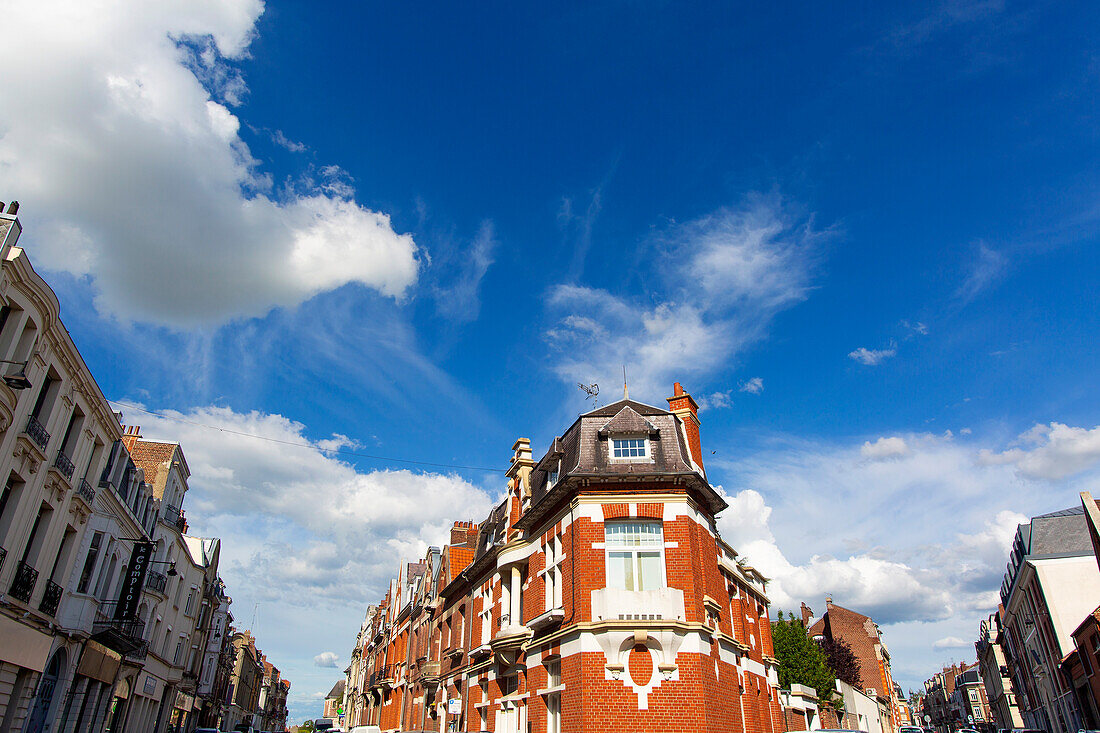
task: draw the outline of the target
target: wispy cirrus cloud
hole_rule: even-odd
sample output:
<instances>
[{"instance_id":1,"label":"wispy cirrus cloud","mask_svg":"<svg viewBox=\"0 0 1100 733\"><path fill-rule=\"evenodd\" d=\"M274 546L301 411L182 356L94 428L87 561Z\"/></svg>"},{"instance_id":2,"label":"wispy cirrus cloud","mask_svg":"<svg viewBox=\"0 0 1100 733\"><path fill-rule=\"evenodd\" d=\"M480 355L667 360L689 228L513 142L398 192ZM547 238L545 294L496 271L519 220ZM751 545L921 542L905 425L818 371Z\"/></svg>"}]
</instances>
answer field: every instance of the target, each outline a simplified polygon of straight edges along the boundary
<instances>
[{"instance_id":1,"label":"wispy cirrus cloud","mask_svg":"<svg viewBox=\"0 0 1100 733\"><path fill-rule=\"evenodd\" d=\"M979 242L972 260L969 264L964 279L955 292L955 297L963 304L971 302L981 293L991 287L1003 276L1007 269L1007 259L1003 253L990 247L985 242Z\"/></svg>"},{"instance_id":2,"label":"wispy cirrus cloud","mask_svg":"<svg viewBox=\"0 0 1100 733\"><path fill-rule=\"evenodd\" d=\"M629 372L632 393L651 397L664 392L671 376L710 374L762 337L776 314L804 300L810 291L813 271L821 255L820 245L830 232L815 229L811 217L800 216L777 196L752 195L739 206L721 209L694 221L670 226L652 240L654 274L648 281L650 297L575 284L562 284L551 289L547 301L553 322L544 332L553 354L553 370L566 382L602 380L613 385L625 364Z\"/></svg>"}]
</instances>

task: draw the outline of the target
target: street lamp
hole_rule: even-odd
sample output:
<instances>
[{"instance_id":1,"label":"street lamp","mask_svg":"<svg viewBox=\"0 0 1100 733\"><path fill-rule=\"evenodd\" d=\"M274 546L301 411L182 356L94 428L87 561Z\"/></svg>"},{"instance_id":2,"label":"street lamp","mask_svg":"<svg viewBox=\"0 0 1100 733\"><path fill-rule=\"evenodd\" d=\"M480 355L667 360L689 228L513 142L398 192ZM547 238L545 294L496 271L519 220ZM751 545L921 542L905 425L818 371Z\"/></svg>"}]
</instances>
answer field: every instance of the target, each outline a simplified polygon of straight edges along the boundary
<instances>
[{"instance_id":1,"label":"street lamp","mask_svg":"<svg viewBox=\"0 0 1100 733\"><path fill-rule=\"evenodd\" d=\"M2 376L6 385L15 390L21 390L29 388L33 385L26 376L25 371L27 364L29 360L25 361L0 360L0 363L21 365L18 374Z\"/></svg>"},{"instance_id":2,"label":"street lamp","mask_svg":"<svg viewBox=\"0 0 1100 733\"><path fill-rule=\"evenodd\" d=\"M176 560L166 560L164 561L149 561L149 565L156 564L165 564L170 566L166 573L167 577L174 577L178 575L176 568Z\"/></svg>"}]
</instances>

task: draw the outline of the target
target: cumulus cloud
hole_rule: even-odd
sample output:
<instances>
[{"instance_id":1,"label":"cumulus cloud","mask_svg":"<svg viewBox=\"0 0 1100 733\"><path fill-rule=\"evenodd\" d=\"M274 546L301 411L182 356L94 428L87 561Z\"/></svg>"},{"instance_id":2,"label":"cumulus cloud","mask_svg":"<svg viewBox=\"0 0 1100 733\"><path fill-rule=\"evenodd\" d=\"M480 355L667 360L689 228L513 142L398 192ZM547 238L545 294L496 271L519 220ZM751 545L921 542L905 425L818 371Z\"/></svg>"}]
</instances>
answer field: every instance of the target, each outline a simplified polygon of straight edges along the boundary
<instances>
[{"instance_id":1,"label":"cumulus cloud","mask_svg":"<svg viewBox=\"0 0 1100 733\"><path fill-rule=\"evenodd\" d=\"M760 394L764 389L763 379L760 377L754 377L744 382L740 386L740 391L752 394Z\"/></svg>"},{"instance_id":2,"label":"cumulus cloud","mask_svg":"<svg viewBox=\"0 0 1100 733\"><path fill-rule=\"evenodd\" d=\"M313 660L315 666L325 668L336 668L339 657L336 653L330 651L326 651L315 656Z\"/></svg>"},{"instance_id":3,"label":"cumulus cloud","mask_svg":"<svg viewBox=\"0 0 1100 733\"><path fill-rule=\"evenodd\" d=\"M401 561L421 556L428 545L445 542L453 519L482 520L492 504L487 492L457 475L388 468L361 471L332 450L349 444L345 435L312 441L305 433L305 426L281 416L257 412L239 413L227 408L203 407L184 413L165 411L166 419L143 415L142 434L181 442L192 472L186 506L189 521L196 532L233 538L223 552L223 562L237 587L245 587L256 600L283 602L292 598L326 599L359 607L378 600Z\"/></svg>"},{"instance_id":4,"label":"cumulus cloud","mask_svg":"<svg viewBox=\"0 0 1100 733\"><path fill-rule=\"evenodd\" d=\"M1053 422L1047 425L1038 424L1018 437L1023 446L999 452L986 449L981 452L981 460L988 465L1013 465L1022 475L1035 479L1058 480L1090 470L1100 464L1100 426L1088 429Z\"/></svg>"},{"instance_id":5,"label":"cumulus cloud","mask_svg":"<svg viewBox=\"0 0 1100 733\"><path fill-rule=\"evenodd\" d=\"M861 455L865 458L873 460L878 460L907 455L910 451L903 438L894 436L896 437L880 437L873 444L869 441L864 442L860 450Z\"/></svg>"},{"instance_id":6,"label":"cumulus cloud","mask_svg":"<svg viewBox=\"0 0 1100 733\"><path fill-rule=\"evenodd\" d=\"M961 648L972 647L974 643L973 641L969 641L953 636L949 636L938 639L931 645L935 649L942 649Z\"/></svg>"},{"instance_id":7,"label":"cumulus cloud","mask_svg":"<svg viewBox=\"0 0 1100 733\"><path fill-rule=\"evenodd\" d=\"M859 347L848 354L849 358L862 364L870 366L875 366L881 363L886 359L890 358L896 355L896 348L876 350L868 349L864 347Z\"/></svg>"},{"instance_id":8,"label":"cumulus cloud","mask_svg":"<svg viewBox=\"0 0 1100 733\"><path fill-rule=\"evenodd\" d=\"M246 56L264 5L260 0L204 0L151 6L126 13L105 0L20 0L5 6L5 22L21 30L0 46L0 66L20 70L6 81L5 94L20 103L0 106L0 166L6 185L23 200L27 246L33 246L37 265L91 277L97 290L96 307L123 320L142 320L184 327L262 314L277 306L293 306L316 294L355 282L398 299L418 280L418 250L410 235L395 232L387 215L356 204L348 182L297 182L278 192L240 135L241 120L232 110L248 91L233 63Z\"/></svg>"},{"instance_id":9,"label":"cumulus cloud","mask_svg":"<svg viewBox=\"0 0 1100 733\"><path fill-rule=\"evenodd\" d=\"M666 393L672 380L685 375L703 375L725 365L748 345L762 338L775 315L807 298L820 241L826 234L813 228L809 220L799 217L776 196L750 196L738 207L721 209L700 219L672 226L652 241L655 275L648 284L656 296L652 299L614 294L609 290L568 283L552 288L546 301L555 322L544 332L555 355L554 371L567 383L597 381L614 385L624 363L629 368L631 393L652 400Z\"/></svg>"},{"instance_id":10,"label":"cumulus cloud","mask_svg":"<svg viewBox=\"0 0 1100 733\"><path fill-rule=\"evenodd\" d=\"M739 490L726 498L731 506L719 516L719 527L725 539L771 580L767 589L774 609L792 610L804 601L820 613L822 599L830 594L836 603L868 614L881 624L904 684L917 682L943 661L933 643L946 637L973 641L981 619L996 609L1000 584L1017 526L1038 514L1079 505L1078 492L1094 486L1100 467L1087 447L1093 430L1060 426L1057 422L1028 431L1010 451L999 447L987 436L972 435L964 442L945 434L915 433L855 440L811 441L769 435L761 448L736 459L714 458L708 466L713 475L736 475ZM1061 449L1076 457L1072 469L1055 469ZM740 438L734 446L719 446L719 456L744 453Z\"/></svg>"}]
</instances>

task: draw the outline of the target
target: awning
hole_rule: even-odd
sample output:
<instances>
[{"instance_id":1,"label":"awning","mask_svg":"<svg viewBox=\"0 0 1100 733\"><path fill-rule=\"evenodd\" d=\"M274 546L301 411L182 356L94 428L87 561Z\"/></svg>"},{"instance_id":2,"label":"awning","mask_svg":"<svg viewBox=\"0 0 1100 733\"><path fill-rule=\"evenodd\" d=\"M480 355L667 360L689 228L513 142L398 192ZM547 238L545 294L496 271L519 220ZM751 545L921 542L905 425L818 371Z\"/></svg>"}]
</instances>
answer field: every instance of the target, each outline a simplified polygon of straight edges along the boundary
<instances>
[{"instance_id":1,"label":"awning","mask_svg":"<svg viewBox=\"0 0 1100 733\"><path fill-rule=\"evenodd\" d=\"M52 643L52 636L25 625L6 616L0 615L0 638L3 642L0 646L0 660L35 671L40 672L44 670Z\"/></svg>"},{"instance_id":2,"label":"awning","mask_svg":"<svg viewBox=\"0 0 1100 733\"><path fill-rule=\"evenodd\" d=\"M77 670L77 674L92 678L109 684L113 682L121 661L121 655L94 641L89 640L86 645Z\"/></svg>"}]
</instances>

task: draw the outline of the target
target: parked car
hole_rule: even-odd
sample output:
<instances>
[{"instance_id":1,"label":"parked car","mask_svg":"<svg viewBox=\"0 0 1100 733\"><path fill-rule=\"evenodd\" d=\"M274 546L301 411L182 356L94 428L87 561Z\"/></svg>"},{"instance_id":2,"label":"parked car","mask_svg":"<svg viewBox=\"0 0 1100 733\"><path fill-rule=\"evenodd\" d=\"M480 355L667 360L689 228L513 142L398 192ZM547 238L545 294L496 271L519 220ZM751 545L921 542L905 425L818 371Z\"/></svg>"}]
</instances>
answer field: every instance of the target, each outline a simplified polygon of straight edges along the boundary
<instances>
[{"instance_id":1,"label":"parked car","mask_svg":"<svg viewBox=\"0 0 1100 733\"><path fill-rule=\"evenodd\" d=\"M898 733L925 733L924 729L918 726L902 726L898 729Z\"/></svg>"},{"instance_id":2,"label":"parked car","mask_svg":"<svg viewBox=\"0 0 1100 733\"><path fill-rule=\"evenodd\" d=\"M194 730L193 733L221 733L217 728L207 728L199 727Z\"/></svg>"},{"instance_id":3,"label":"parked car","mask_svg":"<svg viewBox=\"0 0 1100 733\"><path fill-rule=\"evenodd\" d=\"M375 725L362 725L360 726L355 726L350 729L349 733L381 733L380 727Z\"/></svg>"}]
</instances>

